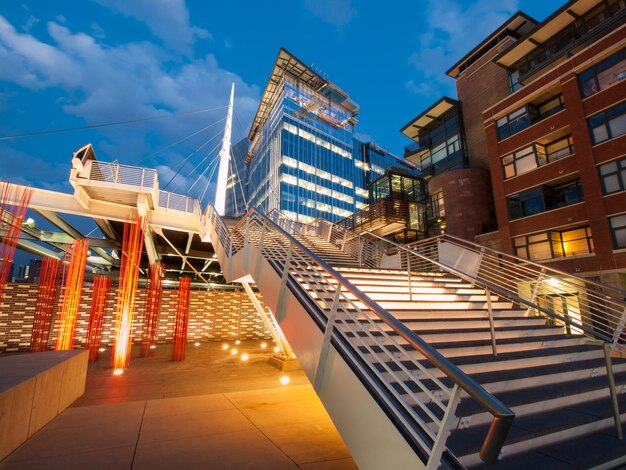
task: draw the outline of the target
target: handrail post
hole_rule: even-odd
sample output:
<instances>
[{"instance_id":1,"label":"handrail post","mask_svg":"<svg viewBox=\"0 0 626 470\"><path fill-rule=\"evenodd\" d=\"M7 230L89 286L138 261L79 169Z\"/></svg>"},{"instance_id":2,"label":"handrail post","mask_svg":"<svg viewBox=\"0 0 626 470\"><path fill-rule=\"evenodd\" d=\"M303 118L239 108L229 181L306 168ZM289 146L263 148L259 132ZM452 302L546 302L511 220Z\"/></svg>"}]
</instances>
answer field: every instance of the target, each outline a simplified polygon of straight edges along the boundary
<instances>
[{"instance_id":1,"label":"handrail post","mask_svg":"<svg viewBox=\"0 0 626 470\"><path fill-rule=\"evenodd\" d=\"M542 268L536 282L536 284L533 290L532 295L530 301L531 304L535 304L540 286L545 276L545 268ZM526 311L526 312L525 316L529 316L532 308L530 305Z\"/></svg>"},{"instance_id":2,"label":"handrail post","mask_svg":"<svg viewBox=\"0 0 626 470\"><path fill-rule=\"evenodd\" d=\"M119 169L120 169L119 165L115 165L115 171L114 182L115 184L119 184L120 183L119 178Z\"/></svg>"},{"instance_id":3,"label":"handrail post","mask_svg":"<svg viewBox=\"0 0 626 470\"><path fill-rule=\"evenodd\" d=\"M490 331L492 346L493 355L497 357L497 349L495 333L495 328L494 323L492 306L491 299L491 293L489 288L486 288L485 291L487 297L488 317L489 317Z\"/></svg>"},{"instance_id":4,"label":"handrail post","mask_svg":"<svg viewBox=\"0 0 626 470\"><path fill-rule=\"evenodd\" d=\"M606 370L607 370L607 376L609 384L609 388L611 399L615 426L618 439L622 440L623 438L620 413L614 377L613 372L611 356L611 351L607 342L603 342L603 346Z\"/></svg>"},{"instance_id":5,"label":"handrail post","mask_svg":"<svg viewBox=\"0 0 626 470\"><path fill-rule=\"evenodd\" d=\"M437 469L441 463L441 457L446 447L446 442L452 425L454 421L456 409L460 401L460 397L462 389L455 383L447 405L441 425L430 453L430 456L426 466L426 470Z\"/></svg>"},{"instance_id":6,"label":"handrail post","mask_svg":"<svg viewBox=\"0 0 626 470\"><path fill-rule=\"evenodd\" d=\"M360 235L359 234L358 243L359 243L358 248L358 259L359 267L362 267L362 259L363 245L364 245L362 236Z\"/></svg>"},{"instance_id":7,"label":"handrail post","mask_svg":"<svg viewBox=\"0 0 626 470\"><path fill-rule=\"evenodd\" d=\"M626 306L622 312L620 320L616 326L615 331L613 335L613 340L610 348L612 352L618 345L622 335L623 330L626 325Z\"/></svg>"},{"instance_id":8,"label":"handrail post","mask_svg":"<svg viewBox=\"0 0 626 470\"><path fill-rule=\"evenodd\" d=\"M341 293L341 283L338 282L329 313L325 330L314 378L314 389L319 392L324 375L333 331Z\"/></svg>"},{"instance_id":9,"label":"handrail post","mask_svg":"<svg viewBox=\"0 0 626 470\"><path fill-rule=\"evenodd\" d=\"M407 267L408 283L409 297L409 301L413 302L412 289L412 282L411 269L411 265L410 254L407 252L405 252L406 258Z\"/></svg>"}]
</instances>

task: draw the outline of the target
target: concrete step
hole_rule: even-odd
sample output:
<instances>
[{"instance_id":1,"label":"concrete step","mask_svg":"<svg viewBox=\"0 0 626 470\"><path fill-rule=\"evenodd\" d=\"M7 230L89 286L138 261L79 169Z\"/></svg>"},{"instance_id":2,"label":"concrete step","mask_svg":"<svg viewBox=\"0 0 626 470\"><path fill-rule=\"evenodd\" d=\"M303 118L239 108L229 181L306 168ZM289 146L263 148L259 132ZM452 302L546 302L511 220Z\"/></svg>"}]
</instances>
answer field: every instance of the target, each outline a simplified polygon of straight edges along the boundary
<instances>
[{"instance_id":1,"label":"concrete step","mask_svg":"<svg viewBox=\"0 0 626 470\"><path fill-rule=\"evenodd\" d=\"M616 448L620 451L626 448L626 442L611 438L616 435L609 396L604 396L581 403L566 406L531 415L516 416L501 455L502 460L510 462L504 468L517 468L511 466L518 454L539 451L545 455L558 444L573 441L582 442L582 438L600 433L610 438L603 440L610 444L605 450L611 461L621 455L613 452ZM469 467L483 466L477 453L490 424L486 423L464 430L454 430L446 444L463 464ZM618 399L621 409L626 409L626 395L619 395ZM621 421L626 422L626 413L621 415ZM585 465L577 468L591 468ZM597 457L598 453L592 452Z\"/></svg>"},{"instance_id":2,"label":"concrete step","mask_svg":"<svg viewBox=\"0 0 626 470\"><path fill-rule=\"evenodd\" d=\"M430 344L434 344L439 342L458 343L462 343L468 341L479 341L477 340L491 341L491 333L489 328L475 329L470 331L466 329L445 330L446 329L423 332L418 336ZM524 338L531 340L536 337L555 335L562 333L562 329L558 327L536 326L517 326L511 327L495 328L496 341L513 338ZM359 335L360 341L364 341L369 345L376 344L380 345L393 344L406 344L405 340L393 332L389 332L388 337L383 337L379 332L372 332L371 337L362 331ZM354 337L354 333L348 332L348 337Z\"/></svg>"},{"instance_id":3,"label":"concrete step","mask_svg":"<svg viewBox=\"0 0 626 470\"><path fill-rule=\"evenodd\" d=\"M488 309L487 302L459 301L415 301L409 302L382 300L376 303L386 311L397 310L484 310ZM504 301L491 302L492 310L501 309L511 310L513 306L512 302ZM353 307L362 310L366 309L365 305L362 301L352 300ZM325 299L330 303L332 299L329 297Z\"/></svg>"},{"instance_id":4,"label":"concrete step","mask_svg":"<svg viewBox=\"0 0 626 470\"><path fill-rule=\"evenodd\" d=\"M569 407L574 407L578 409L595 400L606 400L607 405L605 418L611 416L611 407L608 399L610 395L607 376L603 375L592 378L547 384L525 389L511 389L496 393L495 396L508 406L516 413L516 418L537 414ZM484 410L476 401L468 398L462 401L457 410L454 429L460 429L469 428L491 422L492 415ZM619 396L625 391L626 375L625 371L615 374L616 390Z\"/></svg>"},{"instance_id":5,"label":"concrete step","mask_svg":"<svg viewBox=\"0 0 626 470\"><path fill-rule=\"evenodd\" d=\"M603 359L592 359L575 362L551 364L543 366L527 367L515 369L505 369L476 374L472 374L472 378L482 385L486 390L494 394L507 392L513 390L519 390L581 380L588 380L603 376L606 381L606 367ZM417 394L422 390L412 381L405 381L403 386L394 382L394 387L401 393L405 393L407 389ZM613 364L614 374L626 373L626 361ZM425 379L420 382L431 391L438 388L429 379ZM444 385L450 388L454 385L451 379L445 377L440 379ZM466 393L462 392L461 398L469 398Z\"/></svg>"},{"instance_id":6,"label":"concrete step","mask_svg":"<svg viewBox=\"0 0 626 470\"><path fill-rule=\"evenodd\" d=\"M433 331L440 331L448 329L456 331L481 330L490 328L488 318L482 317L469 316L465 318L441 318L431 317L413 321L404 319L403 324L412 330L419 336ZM493 322L496 329L510 327L545 327L545 319L538 317L496 317ZM380 335L381 330L395 335L390 327L381 320L374 319L375 327L369 324L370 322L366 320L360 320L362 330L370 330L372 335ZM352 322L348 320L347 325L342 327L344 331L348 331L348 325Z\"/></svg>"},{"instance_id":7,"label":"concrete step","mask_svg":"<svg viewBox=\"0 0 626 470\"><path fill-rule=\"evenodd\" d=\"M451 361L469 375L480 373L497 371L505 369L519 369L523 368L582 361L590 359L598 359L603 358L603 351L596 345L579 345L560 348L554 348L532 351L510 352L500 354L496 357L490 354L467 357L451 358ZM428 362L424 362L429 373L440 378L442 374L438 369L430 367ZM406 367L412 367L407 362Z\"/></svg>"},{"instance_id":8,"label":"concrete step","mask_svg":"<svg viewBox=\"0 0 626 470\"><path fill-rule=\"evenodd\" d=\"M502 354L512 352L524 351L582 345L586 343L586 339L581 336L550 335L546 336L533 338L514 338L500 339L497 343L497 353ZM492 353L492 344L490 339L488 340L481 340L467 341L463 343L459 342L431 342L430 345L436 349L447 358L462 357L473 355L487 355ZM383 347L380 345L373 345L368 348L364 346L359 347L363 355L367 357L377 353L397 355L402 358L405 355L394 345L388 345ZM411 352L411 356L417 359L423 359L422 355L411 347L407 345L403 349Z\"/></svg>"}]
</instances>

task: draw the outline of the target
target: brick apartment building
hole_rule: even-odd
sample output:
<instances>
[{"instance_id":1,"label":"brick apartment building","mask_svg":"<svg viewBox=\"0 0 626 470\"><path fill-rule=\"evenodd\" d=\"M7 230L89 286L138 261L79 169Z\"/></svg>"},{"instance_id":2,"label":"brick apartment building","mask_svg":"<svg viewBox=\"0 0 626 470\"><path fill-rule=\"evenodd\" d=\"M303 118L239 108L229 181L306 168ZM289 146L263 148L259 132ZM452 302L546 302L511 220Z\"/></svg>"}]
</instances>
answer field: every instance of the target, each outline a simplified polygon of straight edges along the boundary
<instances>
[{"instance_id":1,"label":"brick apartment building","mask_svg":"<svg viewBox=\"0 0 626 470\"><path fill-rule=\"evenodd\" d=\"M488 169L498 230L491 234L492 243L509 252L560 269L626 288L626 122L626 7L624 0L571 0L540 23L522 13L517 13L451 68L446 74L456 79L458 99L453 106L458 110L465 163L456 168L439 164L429 184L432 200L445 207L446 219L450 211L469 212L471 204L468 199L459 207L432 185L436 178L457 179L468 169ZM402 132L417 142L406 149L405 156L425 168L432 160L437 141L427 149L425 116L439 117L428 110L404 127ZM482 230L476 233L480 241L491 238Z\"/></svg>"}]
</instances>

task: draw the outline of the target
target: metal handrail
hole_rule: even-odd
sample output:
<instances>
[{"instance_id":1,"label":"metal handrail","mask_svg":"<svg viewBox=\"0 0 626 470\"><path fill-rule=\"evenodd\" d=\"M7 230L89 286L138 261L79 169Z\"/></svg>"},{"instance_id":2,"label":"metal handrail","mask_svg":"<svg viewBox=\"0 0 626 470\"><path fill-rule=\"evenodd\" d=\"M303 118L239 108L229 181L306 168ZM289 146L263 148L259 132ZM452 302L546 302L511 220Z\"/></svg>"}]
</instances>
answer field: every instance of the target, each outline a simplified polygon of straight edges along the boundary
<instances>
[{"instance_id":1,"label":"metal handrail","mask_svg":"<svg viewBox=\"0 0 626 470\"><path fill-rule=\"evenodd\" d=\"M537 305L528 300L518 296L507 290L502 288L497 285L470 275L462 271L430 258L404 245L391 241L369 231L364 231L372 236L383 240L398 249L420 258L439 268L448 272L469 282L473 285L479 285L485 288L498 293L512 301L525 304L561 321L565 322L588 333L595 338L610 342L611 339L588 328L583 325L576 323L566 318ZM440 237L432 237L436 239Z\"/></svg>"},{"instance_id":2,"label":"metal handrail","mask_svg":"<svg viewBox=\"0 0 626 470\"><path fill-rule=\"evenodd\" d=\"M414 254L422 250L430 250L431 257L422 257L432 263L438 255L436 251L440 245L448 243L475 254L481 260L472 281L490 288L504 296L528 306L528 312L533 311L556 319L588 336L610 343L612 349L626 350L626 291L556 269L454 236L445 234L404 246L385 240L388 244L396 249L406 250L409 246ZM567 309L566 316L556 313L547 301L556 304L555 300L571 304L573 300L575 305ZM446 265L438 266L449 271L454 268ZM459 270L454 270L454 275L459 275ZM574 299L573 294L578 296Z\"/></svg>"},{"instance_id":3,"label":"metal handrail","mask_svg":"<svg viewBox=\"0 0 626 470\"><path fill-rule=\"evenodd\" d=\"M511 410L440 353L366 295L317 255L295 238L286 230L265 215L253 209L248 212L231 230L226 241L224 236L226 227L210 204L207 210L208 217L214 224L215 232L229 257L241 249L254 238L261 242L260 251L270 261L277 262L277 252L284 258L283 275L287 274L297 281L290 272L301 264L290 265L293 253L297 252L303 261L309 260L309 269L300 268L295 274L302 277L309 276L307 283L319 286L313 305L320 307L318 302L323 294L335 292L333 304L326 321L327 334L334 336L346 334L334 326L333 312L342 302L344 311L349 308L361 311L355 302L361 304L409 345L417 351L438 370L455 384L453 391L449 391L435 376L428 376L434 383L447 392L452 406L453 397L458 397L455 391L460 388L480 403L494 418L480 452L481 458L486 462L491 463L496 461L503 445L515 415ZM435 444L444 445L454 412L446 408L445 419L440 422L440 433L435 440ZM368 364L371 373L377 374L387 389L407 409L407 405L402 397L372 364ZM276 232L283 243L276 251L266 235L270 231ZM423 392L430 395L431 401L438 402L418 379L409 375ZM416 395L412 397L425 413L429 413L427 404ZM406 367L397 358L389 357L400 369L406 371ZM262 224L261 233L251 233L253 224ZM413 361L420 370L428 375L428 371L414 359ZM360 323L351 318L351 328L357 327ZM364 319L370 321L370 325L377 325L368 315L364 315ZM355 300L351 300L346 296L346 292L354 296ZM331 282L320 273L324 273L336 283ZM399 343L394 341L394 346L402 349ZM350 345L350 338L342 337ZM396 378L391 368L387 371ZM312 270L316 276L311 277Z\"/></svg>"},{"instance_id":4,"label":"metal handrail","mask_svg":"<svg viewBox=\"0 0 626 470\"><path fill-rule=\"evenodd\" d=\"M90 165L88 180L127 185L153 189L157 186L157 171L153 169L126 165L110 162L106 162L91 160L87 163Z\"/></svg>"}]
</instances>

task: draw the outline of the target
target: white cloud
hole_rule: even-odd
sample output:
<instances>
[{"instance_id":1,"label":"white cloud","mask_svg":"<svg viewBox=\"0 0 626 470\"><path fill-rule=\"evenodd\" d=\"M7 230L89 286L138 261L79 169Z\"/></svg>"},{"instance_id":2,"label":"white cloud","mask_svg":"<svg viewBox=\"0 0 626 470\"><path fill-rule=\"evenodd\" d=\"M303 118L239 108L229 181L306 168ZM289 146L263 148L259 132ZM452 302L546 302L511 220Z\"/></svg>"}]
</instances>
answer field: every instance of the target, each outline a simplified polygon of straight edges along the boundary
<instances>
[{"instance_id":1,"label":"white cloud","mask_svg":"<svg viewBox=\"0 0 626 470\"><path fill-rule=\"evenodd\" d=\"M244 82L241 77L221 67L213 54L186 60L182 63L172 60L171 52L148 42L134 42L112 45L85 32L76 32L56 22L47 23L49 39L45 40L18 30L0 15L0 79L40 93L53 89L57 105L63 112L81 117L90 124L157 116L167 117L193 110L222 108L227 104L231 83L236 83L235 115L244 127L250 122L258 104L260 89ZM173 142L224 117L226 110L222 109L211 113L205 113L184 117L173 117L136 125L108 128L101 133L102 141L93 141L97 154L133 164L156 148ZM156 160L169 164L179 161L187 155L173 150ZM185 143L191 147L223 129L218 125L208 131ZM242 135L236 124L233 129L239 131L234 139ZM0 97L0 103L12 97Z\"/></svg>"},{"instance_id":2,"label":"white cloud","mask_svg":"<svg viewBox=\"0 0 626 470\"><path fill-rule=\"evenodd\" d=\"M184 0L93 0L98 3L120 13L144 22L153 34L161 39L168 48L189 55L195 38L207 38L211 36L207 30L192 26L189 21L189 14Z\"/></svg>"},{"instance_id":3,"label":"white cloud","mask_svg":"<svg viewBox=\"0 0 626 470\"><path fill-rule=\"evenodd\" d=\"M428 26L425 32L418 36L418 50L409 57L409 63L415 66L417 73L416 79L407 82L407 88L420 95L432 98L442 94L455 94L454 81L445 75L446 70L518 10L519 0L500 0L496 3L490 0L476 0L469 2L454 0L425 0L423 9Z\"/></svg>"},{"instance_id":4,"label":"white cloud","mask_svg":"<svg viewBox=\"0 0 626 470\"><path fill-rule=\"evenodd\" d=\"M325 22L337 27L343 26L349 23L356 14L357 12L351 0L305 0L304 4L307 9Z\"/></svg>"}]
</instances>

